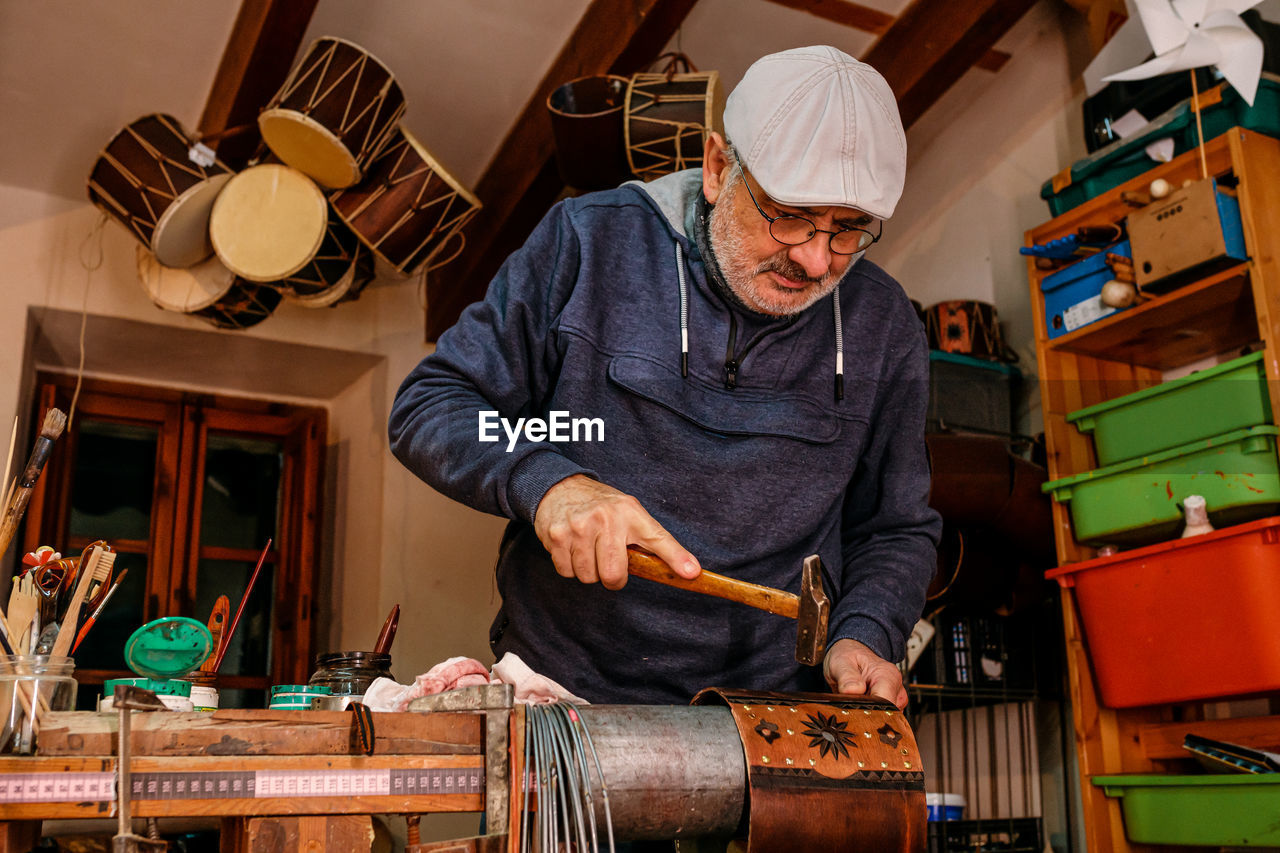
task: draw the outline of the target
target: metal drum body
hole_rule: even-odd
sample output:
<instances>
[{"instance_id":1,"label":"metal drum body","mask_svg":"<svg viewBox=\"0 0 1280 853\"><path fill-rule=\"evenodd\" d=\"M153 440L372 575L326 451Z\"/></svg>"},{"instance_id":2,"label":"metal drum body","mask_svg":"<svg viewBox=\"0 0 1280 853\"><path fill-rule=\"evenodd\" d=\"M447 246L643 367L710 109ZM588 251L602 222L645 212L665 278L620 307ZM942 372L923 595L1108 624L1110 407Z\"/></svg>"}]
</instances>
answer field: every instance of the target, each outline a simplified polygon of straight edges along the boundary
<instances>
[{"instance_id":1,"label":"metal drum body","mask_svg":"<svg viewBox=\"0 0 1280 853\"><path fill-rule=\"evenodd\" d=\"M369 165L366 182L331 195L331 203L341 218L374 254L401 274L411 274L430 261L437 267L457 256L464 244L461 229L480 208L480 201L441 166L415 138L401 127L397 129L390 142ZM456 249L442 260L437 257L453 237L458 237Z\"/></svg>"},{"instance_id":2,"label":"metal drum body","mask_svg":"<svg viewBox=\"0 0 1280 853\"><path fill-rule=\"evenodd\" d=\"M208 258L213 251L208 234L209 215L216 198L233 173L217 160L205 167L189 159L192 140L174 117L157 113L139 119L120 131L101 152L89 176L87 189L90 201L124 226L167 267L188 267Z\"/></svg>"},{"instance_id":3,"label":"metal drum body","mask_svg":"<svg viewBox=\"0 0 1280 853\"><path fill-rule=\"evenodd\" d=\"M175 268L164 266L146 249L139 247L137 251L138 280L153 302L160 308L199 317L219 328L241 330L255 325L270 316L281 300L281 293L269 286L244 280L225 267L218 258L213 257L189 268Z\"/></svg>"},{"instance_id":4,"label":"metal drum body","mask_svg":"<svg viewBox=\"0 0 1280 853\"><path fill-rule=\"evenodd\" d=\"M645 181L673 172L701 165L706 136L711 131L723 133L722 119L725 99L718 71L681 73L639 73L632 76L626 98L625 144L631 172Z\"/></svg>"},{"instance_id":5,"label":"metal drum body","mask_svg":"<svg viewBox=\"0 0 1280 853\"><path fill-rule=\"evenodd\" d=\"M329 210L324 194L312 180L301 172L284 165L267 163L249 167L230 180L214 204L209 223L209 231L214 250L225 265L243 279L260 282L276 282L299 271L315 257L327 234Z\"/></svg>"},{"instance_id":6,"label":"metal drum body","mask_svg":"<svg viewBox=\"0 0 1280 853\"><path fill-rule=\"evenodd\" d=\"M364 49L345 40L324 36L310 45L278 93L257 118L264 141L283 162L303 172L325 187L336 189L360 183L366 166L388 140L405 112L405 102L401 89L388 68Z\"/></svg>"}]
</instances>

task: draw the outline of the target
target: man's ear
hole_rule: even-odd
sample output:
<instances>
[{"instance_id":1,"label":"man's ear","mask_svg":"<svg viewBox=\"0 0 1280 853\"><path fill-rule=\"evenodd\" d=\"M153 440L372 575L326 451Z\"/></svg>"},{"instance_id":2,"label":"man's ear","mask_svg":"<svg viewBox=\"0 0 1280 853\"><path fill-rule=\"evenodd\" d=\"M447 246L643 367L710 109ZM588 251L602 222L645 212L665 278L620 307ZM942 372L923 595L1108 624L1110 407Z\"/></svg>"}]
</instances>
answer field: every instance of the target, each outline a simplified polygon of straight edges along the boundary
<instances>
[{"instance_id":1,"label":"man's ear","mask_svg":"<svg viewBox=\"0 0 1280 853\"><path fill-rule=\"evenodd\" d=\"M731 166L727 151L727 143L723 136L716 132L710 132L705 140L702 173L703 193L709 203L715 204L727 180Z\"/></svg>"}]
</instances>

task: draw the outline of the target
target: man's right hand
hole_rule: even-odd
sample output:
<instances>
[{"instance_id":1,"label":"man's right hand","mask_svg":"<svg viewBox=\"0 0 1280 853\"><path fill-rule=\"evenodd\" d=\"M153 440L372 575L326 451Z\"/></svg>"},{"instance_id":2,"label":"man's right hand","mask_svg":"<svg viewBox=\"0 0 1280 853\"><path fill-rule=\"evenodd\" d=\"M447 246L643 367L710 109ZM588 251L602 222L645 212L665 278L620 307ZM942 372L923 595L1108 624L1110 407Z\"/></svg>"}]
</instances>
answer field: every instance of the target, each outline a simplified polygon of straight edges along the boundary
<instances>
[{"instance_id":1,"label":"man's right hand","mask_svg":"<svg viewBox=\"0 0 1280 853\"><path fill-rule=\"evenodd\" d=\"M548 490L537 507L534 523L535 533L550 553L557 572L567 578L576 577L584 583L600 582L608 589L620 589L628 581L627 545L641 545L668 563L679 575L691 579L701 572L697 559L679 544L643 507L636 498L583 475L574 475L561 481Z\"/></svg>"}]
</instances>

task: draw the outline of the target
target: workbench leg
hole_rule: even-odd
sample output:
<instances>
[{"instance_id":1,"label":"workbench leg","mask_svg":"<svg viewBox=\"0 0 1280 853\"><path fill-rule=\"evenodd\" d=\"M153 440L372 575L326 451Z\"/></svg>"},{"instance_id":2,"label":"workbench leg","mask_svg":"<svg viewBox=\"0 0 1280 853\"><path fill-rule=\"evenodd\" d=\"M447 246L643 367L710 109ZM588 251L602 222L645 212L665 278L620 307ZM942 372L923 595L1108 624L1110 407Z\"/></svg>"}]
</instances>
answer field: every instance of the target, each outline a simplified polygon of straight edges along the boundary
<instances>
[{"instance_id":1,"label":"workbench leg","mask_svg":"<svg viewBox=\"0 0 1280 853\"><path fill-rule=\"evenodd\" d=\"M371 815L276 816L242 819L243 830L228 833L225 821L221 853L320 853L370 853L374 834ZM231 840L232 846L228 846L227 834L235 835L238 840Z\"/></svg>"},{"instance_id":2,"label":"workbench leg","mask_svg":"<svg viewBox=\"0 0 1280 853\"><path fill-rule=\"evenodd\" d=\"M0 821L0 853L27 853L37 846L41 837L42 820L24 820L22 821Z\"/></svg>"},{"instance_id":3,"label":"workbench leg","mask_svg":"<svg viewBox=\"0 0 1280 853\"><path fill-rule=\"evenodd\" d=\"M219 853L250 853L247 844L247 819L242 817L230 817L221 819L219 834Z\"/></svg>"}]
</instances>

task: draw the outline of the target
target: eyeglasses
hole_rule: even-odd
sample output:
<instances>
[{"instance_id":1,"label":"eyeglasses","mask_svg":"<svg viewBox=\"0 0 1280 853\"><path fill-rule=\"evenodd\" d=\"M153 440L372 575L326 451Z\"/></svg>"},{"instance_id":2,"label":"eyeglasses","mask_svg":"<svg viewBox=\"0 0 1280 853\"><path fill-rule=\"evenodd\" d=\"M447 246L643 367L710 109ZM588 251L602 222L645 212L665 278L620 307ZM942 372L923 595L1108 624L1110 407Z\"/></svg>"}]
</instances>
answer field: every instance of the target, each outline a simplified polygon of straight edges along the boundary
<instances>
[{"instance_id":1,"label":"eyeglasses","mask_svg":"<svg viewBox=\"0 0 1280 853\"><path fill-rule=\"evenodd\" d=\"M830 252L849 256L865 249L881 238L883 223L877 220L877 233L855 226L833 231L817 228L811 220L801 216L788 214L775 217L771 217L761 208L752 191L744 172L742 181L758 212L769 224L769 234L778 242L787 245L799 245L807 242L818 233L830 234L829 243Z\"/></svg>"}]
</instances>

